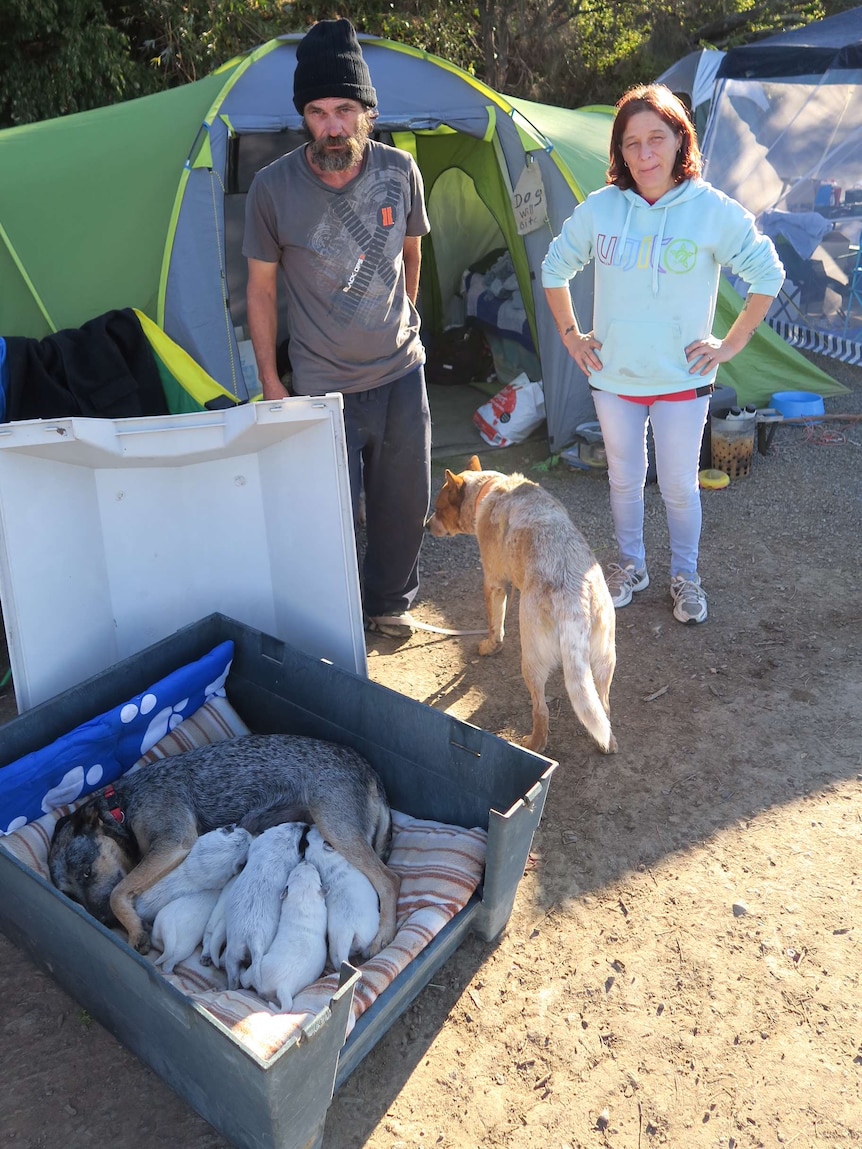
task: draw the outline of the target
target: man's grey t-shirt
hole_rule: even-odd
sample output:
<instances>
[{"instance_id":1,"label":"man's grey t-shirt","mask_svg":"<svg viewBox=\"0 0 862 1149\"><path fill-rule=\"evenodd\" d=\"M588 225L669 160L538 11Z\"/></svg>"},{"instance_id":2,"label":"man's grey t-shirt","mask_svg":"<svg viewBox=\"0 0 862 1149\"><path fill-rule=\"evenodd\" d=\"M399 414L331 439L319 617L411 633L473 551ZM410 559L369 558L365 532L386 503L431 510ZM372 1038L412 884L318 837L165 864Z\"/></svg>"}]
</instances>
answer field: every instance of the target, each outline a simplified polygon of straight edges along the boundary
<instances>
[{"instance_id":1,"label":"man's grey t-shirt","mask_svg":"<svg viewBox=\"0 0 862 1149\"><path fill-rule=\"evenodd\" d=\"M286 289L293 391L300 394L322 394L332 391L352 392L370 389L400 378L424 362L419 315L406 293L402 252L406 236L422 236L429 231L421 174L409 153L370 140L361 174L341 189L329 188L310 171L303 145L256 173L247 198L243 255L266 262L280 262Z\"/></svg>"}]
</instances>

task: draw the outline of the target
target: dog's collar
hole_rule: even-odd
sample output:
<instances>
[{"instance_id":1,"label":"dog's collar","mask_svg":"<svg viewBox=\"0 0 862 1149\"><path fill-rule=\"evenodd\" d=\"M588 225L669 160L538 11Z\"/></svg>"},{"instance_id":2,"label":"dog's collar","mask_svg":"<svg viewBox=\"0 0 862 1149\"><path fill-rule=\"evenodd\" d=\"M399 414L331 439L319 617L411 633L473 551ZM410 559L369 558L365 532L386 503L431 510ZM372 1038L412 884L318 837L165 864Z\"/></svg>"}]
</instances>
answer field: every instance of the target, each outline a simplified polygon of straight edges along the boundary
<instances>
[{"instance_id":1,"label":"dog's collar","mask_svg":"<svg viewBox=\"0 0 862 1149\"><path fill-rule=\"evenodd\" d=\"M474 515L480 504L484 498L489 492L495 480L493 477L484 481L477 494L474 505Z\"/></svg>"},{"instance_id":2,"label":"dog's collar","mask_svg":"<svg viewBox=\"0 0 862 1149\"><path fill-rule=\"evenodd\" d=\"M109 784L103 791L103 795L109 804L109 813L117 823L122 824L125 822L125 815L119 804L112 806L110 805L111 801L116 798L116 792L113 784Z\"/></svg>"}]
</instances>

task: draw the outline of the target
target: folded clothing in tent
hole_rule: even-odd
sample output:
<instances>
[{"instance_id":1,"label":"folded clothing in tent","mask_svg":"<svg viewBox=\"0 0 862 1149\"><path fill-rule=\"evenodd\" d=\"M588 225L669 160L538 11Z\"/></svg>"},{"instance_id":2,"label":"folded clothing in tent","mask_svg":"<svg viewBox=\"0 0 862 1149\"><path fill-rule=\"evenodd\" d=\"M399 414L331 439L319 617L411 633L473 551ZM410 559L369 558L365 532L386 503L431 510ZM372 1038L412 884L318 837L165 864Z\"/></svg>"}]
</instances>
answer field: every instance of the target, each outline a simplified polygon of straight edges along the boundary
<instances>
[{"instance_id":1,"label":"folded clothing in tent","mask_svg":"<svg viewBox=\"0 0 862 1149\"><path fill-rule=\"evenodd\" d=\"M179 413L235 404L239 401L200 368L148 318L133 308L110 311L83 324L80 328L64 329L42 339L11 337L0 339L0 422L75 416L118 418Z\"/></svg>"},{"instance_id":2,"label":"folded clothing in tent","mask_svg":"<svg viewBox=\"0 0 862 1149\"><path fill-rule=\"evenodd\" d=\"M467 270L463 275L462 284L466 315L510 338L516 339L526 347L533 349L532 334L511 257L508 251L504 251L486 270L481 270L478 265Z\"/></svg>"}]
</instances>

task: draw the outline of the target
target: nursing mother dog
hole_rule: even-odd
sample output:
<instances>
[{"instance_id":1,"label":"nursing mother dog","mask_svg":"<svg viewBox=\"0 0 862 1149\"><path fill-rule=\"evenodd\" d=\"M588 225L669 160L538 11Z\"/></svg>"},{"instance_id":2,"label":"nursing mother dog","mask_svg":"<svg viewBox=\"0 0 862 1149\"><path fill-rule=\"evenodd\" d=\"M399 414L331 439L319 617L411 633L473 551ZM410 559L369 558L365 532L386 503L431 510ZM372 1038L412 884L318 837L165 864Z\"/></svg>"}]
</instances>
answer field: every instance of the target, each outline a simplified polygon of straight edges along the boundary
<instances>
[{"instance_id":1,"label":"nursing mother dog","mask_svg":"<svg viewBox=\"0 0 862 1149\"><path fill-rule=\"evenodd\" d=\"M705 623L709 611L697 561L702 522L698 474L702 438L717 369L742 351L767 313L785 275L771 240L759 233L751 213L701 178L701 158L692 125L682 103L663 84L633 87L619 100L612 129L607 184L580 203L552 242L541 269L547 302L567 351L589 380L607 454L611 508L619 554L607 573L615 608L625 607L650 584L644 542L644 489L647 472L647 429L653 427L658 483L665 506L670 540L669 594L674 617L683 624ZM741 311L723 340L712 334L721 266L726 266L750 288ZM595 266L593 327L585 330L574 313L568 283L592 261Z\"/></svg>"}]
</instances>

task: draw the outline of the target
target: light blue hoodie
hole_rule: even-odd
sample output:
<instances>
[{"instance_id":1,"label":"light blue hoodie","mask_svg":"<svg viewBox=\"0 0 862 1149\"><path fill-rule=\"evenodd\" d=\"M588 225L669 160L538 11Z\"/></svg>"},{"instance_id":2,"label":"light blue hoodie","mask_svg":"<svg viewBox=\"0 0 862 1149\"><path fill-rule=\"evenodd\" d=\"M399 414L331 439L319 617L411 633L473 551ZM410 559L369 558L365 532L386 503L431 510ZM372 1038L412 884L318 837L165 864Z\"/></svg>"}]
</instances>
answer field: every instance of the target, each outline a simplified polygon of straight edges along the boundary
<instances>
[{"instance_id":1,"label":"light blue hoodie","mask_svg":"<svg viewBox=\"0 0 862 1149\"><path fill-rule=\"evenodd\" d=\"M590 386L622 395L670 394L713 382L716 373L706 376L690 375L684 347L712 333L721 265L726 266L748 284L751 293L776 296L785 276L771 240L757 232L754 217L738 203L700 178L681 183L651 205L633 190L624 191L610 185L589 195L575 210L551 244L542 266L542 285L562 288L593 259L595 263L594 337L601 342L602 371L591 374Z\"/></svg>"}]
</instances>

